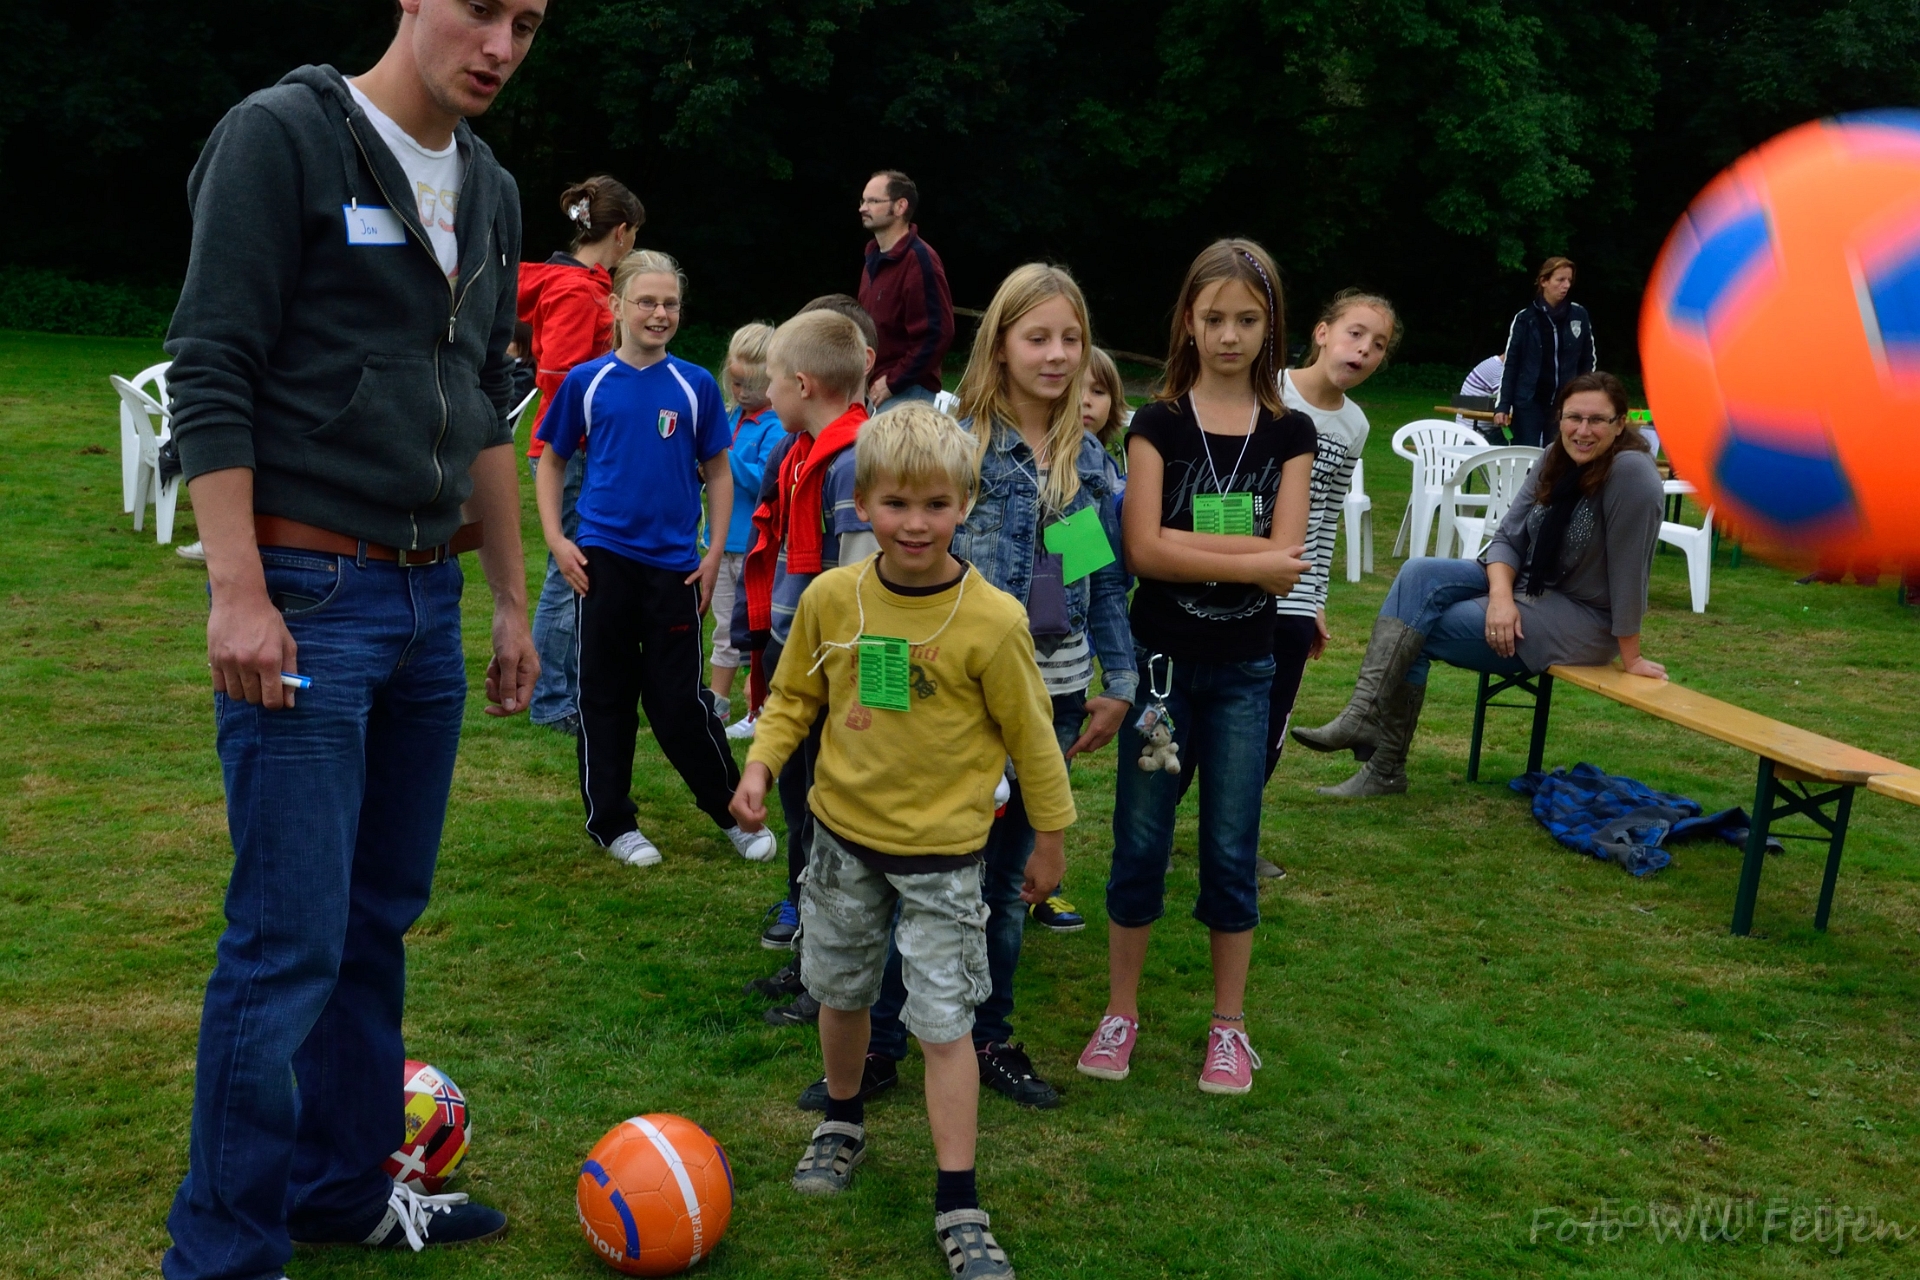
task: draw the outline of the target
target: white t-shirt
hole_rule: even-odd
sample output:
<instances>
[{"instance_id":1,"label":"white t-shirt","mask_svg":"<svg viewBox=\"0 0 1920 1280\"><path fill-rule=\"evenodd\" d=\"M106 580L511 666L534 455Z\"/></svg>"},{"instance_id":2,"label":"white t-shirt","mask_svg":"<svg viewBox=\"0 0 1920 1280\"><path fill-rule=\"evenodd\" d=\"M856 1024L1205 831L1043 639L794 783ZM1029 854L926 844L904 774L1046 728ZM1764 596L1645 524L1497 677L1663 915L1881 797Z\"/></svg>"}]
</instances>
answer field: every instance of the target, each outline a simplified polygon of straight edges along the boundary
<instances>
[{"instance_id":1,"label":"white t-shirt","mask_svg":"<svg viewBox=\"0 0 1920 1280\"><path fill-rule=\"evenodd\" d=\"M1360 407L1344 396L1340 407L1329 412L1310 403L1297 391L1290 370L1282 375L1282 401L1287 408L1300 410L1313 420L1319 444L1311 474L1311 507L1305 557L1312 565L1289 594L1276 600L1276 612L1285 615L1312 616L1326 604L1332 563L1344 502L1369 432L1369 422Z\"/></svg>"},{"instance_id":2,"label":"white t-shirt","mask_svg":"<svg viewBox=\"0 0 1920 1280\"><path fill-rule=\"evenodd\" d=\"M465 166L456 140L440 151L430 150L419 143L373 103L351 79L347 83L355 101L367 115L413 185L418 214L442 271L451 279L458 275L458 245L455 221Z\"/></svg>"}]
</instances>

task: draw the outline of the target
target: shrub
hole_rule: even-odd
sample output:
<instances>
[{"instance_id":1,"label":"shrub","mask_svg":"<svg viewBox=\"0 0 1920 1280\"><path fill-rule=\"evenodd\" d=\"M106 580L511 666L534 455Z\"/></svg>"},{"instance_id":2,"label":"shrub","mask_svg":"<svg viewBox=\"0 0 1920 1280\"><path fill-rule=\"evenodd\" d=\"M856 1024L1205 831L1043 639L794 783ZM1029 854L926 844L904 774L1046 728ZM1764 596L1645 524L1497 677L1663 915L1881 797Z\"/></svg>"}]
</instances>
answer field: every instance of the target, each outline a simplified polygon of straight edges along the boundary
<instances>
[{"instance_id":1,"label":"shrub","mask_svg":"<svg viewBox=\"0 0 1920 1280\"><path fill-rule=\"evenodd\" d=\"M0 328L88 336L163 337L179 294L177 287L147 286L77 280L51 270L9 266L0 268Z\"/></svg>"}]
</instances>

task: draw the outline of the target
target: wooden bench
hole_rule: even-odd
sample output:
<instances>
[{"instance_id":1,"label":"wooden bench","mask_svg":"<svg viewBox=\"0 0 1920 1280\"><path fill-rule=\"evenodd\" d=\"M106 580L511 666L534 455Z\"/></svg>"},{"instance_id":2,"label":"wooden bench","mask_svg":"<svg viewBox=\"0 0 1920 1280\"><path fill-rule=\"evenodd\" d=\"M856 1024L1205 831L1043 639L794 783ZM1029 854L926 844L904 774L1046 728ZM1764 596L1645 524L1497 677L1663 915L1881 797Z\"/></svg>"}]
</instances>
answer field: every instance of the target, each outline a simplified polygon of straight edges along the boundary
<instances>
[{"instance_id":1,"label":"wooden bench","mask_svg":"<svg viewBox=\"0 0 1920 1280\"><path fill-rule=\"evenodd\" d=\"M1486 708L1525 708L1530 704L1493 701L1499 694L1515 690L1530 696L1533 722L1527 769L1541 770L1554 682L1560 680L1754 753L1758 758L1757 782L1748 841L1731 925L1734 935L1749 934L1769 834L1774 821L1796 815L1810 819L1824 835L1783 834L1782 839L1824 840L1828 846L1827 863L1814 922L1817 929L1826 929L1855 791L1859 786L1920 805L1920 772L1900 763L1780 722L1673 683L1630 675L1612 666L1582 667L1555 665L1543 674L1508 677L1480 675L1467 778L1477 782Z\"/></svg>"}]
</instances>

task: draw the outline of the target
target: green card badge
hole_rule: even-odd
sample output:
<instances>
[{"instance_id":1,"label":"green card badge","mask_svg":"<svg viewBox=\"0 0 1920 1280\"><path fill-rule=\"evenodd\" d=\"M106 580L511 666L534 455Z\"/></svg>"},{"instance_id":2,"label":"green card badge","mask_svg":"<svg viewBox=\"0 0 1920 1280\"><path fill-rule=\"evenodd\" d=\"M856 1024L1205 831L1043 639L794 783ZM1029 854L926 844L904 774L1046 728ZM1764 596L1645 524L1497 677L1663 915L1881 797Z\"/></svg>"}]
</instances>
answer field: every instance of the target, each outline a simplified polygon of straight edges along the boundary
<instances>
[{"instance_id":1,"label":"green card badge","mask_svg":"<svg viewBox=\"0 0 1920 1280\"><path fill-rule=\"evenodd\" d=\"M1044 545L1049 553L1062 555L1062 580L1069 584L1085 578L1114 561L1116 557L1095 507L1090 505L1046 527L1043 534Z\"/></svg>"},{"instance_id":2,"label":"green card badge","mask_svg":"<svg viewBox=\"0 0 1920 1280\"><path fill-rule=\"evenodd\" d=\"M910 708L909 693L910 670L908 642L899 638L862 635L857 640L859 661L858 692L860 704L868 708L907 712Z\"/></svg>"},{"instance_id":3,"label":"green card badge","mask_svg":"<svg viewBox=\"0 0 1920 1280\"><path fill-rule=\"evenodd\" d=\"M1224 494L1195 494L1192 501L1194 531L1198 533L1251 536L1255 534L1253 495L1248 492L1232 492Z\"/></svg>"}]
</instances>

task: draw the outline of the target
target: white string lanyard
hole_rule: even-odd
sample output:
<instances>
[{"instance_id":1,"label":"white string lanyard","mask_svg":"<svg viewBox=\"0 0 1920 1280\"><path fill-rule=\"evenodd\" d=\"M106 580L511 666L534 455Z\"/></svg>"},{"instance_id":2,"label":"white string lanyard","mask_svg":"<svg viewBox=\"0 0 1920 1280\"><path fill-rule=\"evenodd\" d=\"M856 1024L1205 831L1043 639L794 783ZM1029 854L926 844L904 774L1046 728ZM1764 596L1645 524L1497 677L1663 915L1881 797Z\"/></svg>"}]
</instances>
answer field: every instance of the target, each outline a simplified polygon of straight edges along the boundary
<instances>
[{"instance_id":1,"label":"white string lanyard","mask_svg":"<svg viewBox=\"0 0 1920 1280\"><path fill-rule=\"evenodd\" d=\"M865 634L864 602L861 588L868 573L877 563L879 557L877 553L865 561L856 579L855 590L858 619L854 640L845 642L823 640L814 652L814 661L808 672L809 677L817 672L830 655L830 650L840 649L852 652ZM954 603L945 621L930 635L920 641L907 641L909 648L917 648L929 644L945 631L955 618L963 601L966 582L973 572L970 568L963 571Z\"/></svg>"},{"instance_id":2,"label":"white string lanyard","mask_svg":"<svg viewBox=\"0 0 1920 1280\"><path fill-rule=\"evenodd\" d=\"M1197 405L1189 394L1189 402L1213 480L1216 494L1225 495L1229 490L1222 486L1207 437L1207 433L1201 425ZM1228 478L1230 482L1236 480L1238 472L1257 428L1260 406L1257 400L1250 419L1248 434L1243 439L1243 444Z\"/></svg>"}]
</instances>

